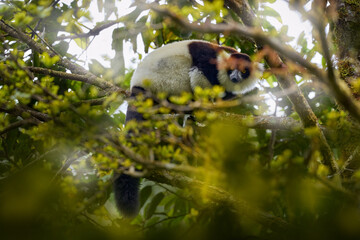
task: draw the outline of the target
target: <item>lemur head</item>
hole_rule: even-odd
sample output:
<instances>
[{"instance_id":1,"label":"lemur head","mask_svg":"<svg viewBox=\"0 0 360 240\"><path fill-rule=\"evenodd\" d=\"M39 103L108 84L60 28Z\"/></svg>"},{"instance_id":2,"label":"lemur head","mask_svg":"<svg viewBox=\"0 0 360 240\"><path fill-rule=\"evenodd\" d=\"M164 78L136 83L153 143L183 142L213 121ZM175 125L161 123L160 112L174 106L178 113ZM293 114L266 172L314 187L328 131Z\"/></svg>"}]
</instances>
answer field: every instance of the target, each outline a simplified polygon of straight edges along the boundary
<instances>
[{"instance_id":1,"label":"lemur head","mask_svg":"<svg viewBox=\"0 0 360 240\"><path fill-rule=\"evenodd\" d=\"M250 58L247 54L235 52L229 53L222 51L218 56L217 62L217 66L219 73L218 78L222 86L224 86L226 90L234 92L239 94L247 92L253 89L260 74L255 74L263 71L261 64L257 63L253 63Z\"/></svg>"}]
</instances>

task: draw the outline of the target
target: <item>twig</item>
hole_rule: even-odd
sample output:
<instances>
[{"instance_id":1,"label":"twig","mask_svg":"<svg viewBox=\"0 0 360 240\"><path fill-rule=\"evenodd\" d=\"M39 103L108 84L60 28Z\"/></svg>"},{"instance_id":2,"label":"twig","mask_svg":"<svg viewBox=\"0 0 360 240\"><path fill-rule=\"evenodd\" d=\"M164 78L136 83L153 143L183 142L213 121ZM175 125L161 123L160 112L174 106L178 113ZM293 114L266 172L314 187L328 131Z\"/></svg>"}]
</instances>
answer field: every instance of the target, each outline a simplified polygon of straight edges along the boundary
<instances>
[{"instance_id":1,"label":"twig","mask_svg":"<svg viewBox=\"0 0 360 240\"><path fill-rule=\"evenodd\" d=\"M314 177L327 187L335 192L339 193L344 196L351 200L358 202L358 197L354 194L346 189L345 189L342 187L335 184L327 179L324 179L324 178L317 175L314 176Z\"/></svg>"},{"instance_id":2,"label":"twig","mask_svg":"<svg viewBox=\"0 0 360 240\"><path fill-rule=\"evenodd\" d=\"M84 154L84 155L79 157L76 155L82 151L79 150L71 154L72 156L65 161L65 162L60 169L59 169L51 180L50 183L51 184L61 175L63 175L65 171L69 168L71 164L75 162L77 160L89 154Z\"/></svg>"},{"instance_id":3,"label":"twig","mask_svg":"<svg viewBox=\"0 0 360 240\"><path fill-rule=\"evenodd\" d=\"M40 121L34 118L30 118L22 120L21 120L10 124L1 131L0 132L0 136L16 128L27 125L36 125L40 123Z\"/></svg>"},{"instance_id":4,"label":"twig","mask_svg":"<svg viewBox=\"0 0 360 240\"><path fill-rule=\"evenodd\" d=\"M36 33L37 32L30 27L32 26L27 25L27 26L31 31L34 34L50 49L55 55L62 56L57 52L56 51L48 42L47 42L39 35Z\"/></svg>"},{"instance_id":5,"label":"twig","mask_svg":"<svg viewBox=\"0 0 360 240\"><path fill-rule=\"evenodd\" d=\"M80 38L87 38L87 37L99 35L100 32L110 27L123 21L123 18L122 18L115 20L111 21L107 21L99 24L95 27L94 28L89 30L89 32L85 33L78 34L67 36L61 36L57 37L57 40L73 39Z\"/></svg>"},{"instance_id":6,"label":"twig","mask_svg":"<svg viewBox=\"0 0 360 240\"><path fill-rule=\"evenodd\" d=\"M344 163L342 167L339 172L340 172L341 175L345 170L349 170L347 168L352 162L355 156L359 153L360 149L360 146L357 146L353 152Z\"/></svg>"},{"instance_id":7,"label":"twig","mask_svg":"<svg viewBox=\"0 0 360 240\"><path fill-rule=\"evenodd\" d=\"M274 156L274 146L275 146L277 130L272 128L271 135L268 148L269 150L269 157L267 165L268 168L270 168L270 165L272 160ZM276 97L275 102L275 107L273 115L275 117L277 113L278 104L278 100Z\"/></svg>"},{"instance_id":8,"label":"twig","mask_svg":"<svg viewBox=\"0 0 360 240\"><path fill-rule=\"evenodd\" d=\"M143 231L150 228L154 227L154 226L159 224L165 221L172 220L170 219L175 219L177 218L186 216L188 214L181 214L183 215L174 216L170 216L161 220L159 220L159 221L147 226L141 230Z\"/></svg>"},{"instance_id":9,"label":"twig","mask_svg":"<svg viewBox=\"0 0 360 240\"><path fill-rule=\"evenodd\" d=\"M118 149L125 155L131 159L135 162L144 166L145 168L150 169L162 169L179 172L192 173L200 173L203 171L199 168L198 168L190 166L173 164L174 163L164 163L157 161L152 161L145 159L140 155L133 151L133 150L118 142L113 139L107 139L108 143L109 143L114 147Z\"/></svg>"},{"instance_id":10,"label":"twig","mask_svg":"<svg viewBox=\"0 0 360 240\"><path fill-rule=\"evenodd\" d=\"M53 76L54 77L58 77L60 78L73 80L82 82L90 84L98 87L102 89L108 89L103 84L98 82L99 81L92 81L94 80L85 75L76 74L63 72L50 69L46 68L36 67L27 67L30 71L35 73Z\"/></svg>"},{"instance_id":11,"label":"twig","mask_svg":"<svg viewBox=\"0 0 360 240\"><path fill-rule=\"evenodd\" d=\"M178 197L178 198L183 199L187 201L194 201L193 197L190 196L192 195L186 196L181 195L165 186L163 184L157 183L157 185L163 188L170 193Z\"/></svg>"}]
</instances>

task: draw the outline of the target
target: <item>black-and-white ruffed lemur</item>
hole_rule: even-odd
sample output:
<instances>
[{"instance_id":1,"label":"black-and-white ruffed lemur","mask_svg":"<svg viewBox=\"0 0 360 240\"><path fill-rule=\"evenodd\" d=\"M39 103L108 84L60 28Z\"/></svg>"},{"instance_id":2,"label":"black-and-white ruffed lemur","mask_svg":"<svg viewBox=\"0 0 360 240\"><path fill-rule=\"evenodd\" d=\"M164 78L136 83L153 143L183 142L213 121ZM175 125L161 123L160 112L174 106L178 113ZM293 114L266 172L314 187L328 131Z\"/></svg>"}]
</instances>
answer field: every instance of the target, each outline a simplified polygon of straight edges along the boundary
<instances>
[{"instance_id":1,"label":"black-and-white ruffed lemur","mask_svg":"<svg viewBox=\"0 0 360 240\"><path fill-rule=\"evenodd\" d=\"M250 57L248 55L241 53L230 47L222 46L205 41L199 40L188 40L171 43L160 48L147 55L139 65L132 76L130 89L132 97L141 92L149 91L153 94L164 92L170 95L179 95L183 92L193 92L195 87L199 86L203 88L211 88L216 85L224 86L225 92L224 99L228 99L236 95L242 94L252 89L257 81L254 73L258 70L258 64L252 64ZM126 216L136 216L139 210L139 201L138 197L139 179L122 173L114 182L114 189L116 204L122 214ZM129 105L126 116L126 122L134 119L139 121L143 120L142 115L138 113Z\"/></svg>"}]
</instances>

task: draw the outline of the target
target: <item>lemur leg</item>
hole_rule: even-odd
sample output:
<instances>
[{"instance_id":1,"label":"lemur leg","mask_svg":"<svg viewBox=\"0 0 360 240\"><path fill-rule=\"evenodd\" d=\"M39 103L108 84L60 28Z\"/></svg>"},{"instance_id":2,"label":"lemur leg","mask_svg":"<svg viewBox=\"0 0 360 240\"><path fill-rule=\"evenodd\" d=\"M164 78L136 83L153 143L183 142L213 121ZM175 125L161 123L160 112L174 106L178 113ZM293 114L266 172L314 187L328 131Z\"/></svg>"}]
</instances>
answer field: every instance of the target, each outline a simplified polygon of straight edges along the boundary
<instances>
[{"instance_id":1,"label":"lemur leg","mask_svg":"<svg viewBox=\"0 0 360 240\"><path fill-rule=\"evenodd\" d=\"M196 87L198 86L204 89L207 88L212 88L213 86L203 73L196 67L192 67L190 70L189 74L190 78L190 83L193 93ZM224 94L223 100L228 100L233 98L237 96L228 91L224 91L225 95Z\"/></svg>"},{"instance_id":2,"label":"lemur leg","mask_svg":"<svg viewBox=\"0 0 360 240\"><path fill-rule=\"evenodd\" d=\"M204 89L207 88L212 88L212 86L211 84L204 74L196 67L192 67L189 72L190 82L190 83L192 91L193 93L196 87L198 86Z\"/></svg>"}]
</instances>

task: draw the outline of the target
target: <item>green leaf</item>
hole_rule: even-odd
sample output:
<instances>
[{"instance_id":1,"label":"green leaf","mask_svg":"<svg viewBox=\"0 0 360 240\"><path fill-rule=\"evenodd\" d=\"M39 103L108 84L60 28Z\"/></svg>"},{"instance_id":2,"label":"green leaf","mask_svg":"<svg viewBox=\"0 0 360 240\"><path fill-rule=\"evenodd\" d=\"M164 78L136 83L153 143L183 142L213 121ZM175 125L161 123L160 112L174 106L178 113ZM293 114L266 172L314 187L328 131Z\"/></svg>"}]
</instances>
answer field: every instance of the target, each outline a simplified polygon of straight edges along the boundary
<instances>
[{"instance_id":1,"label":"green leaf","mask_svg":"<svg viewBox=\"0 0 360 240\"><path fill-rule=\"evenodd\" d=\"M86 38L75 38L74 40L77 45L82 49L85 50L87 48L88 44L88 39Z\"/></svg>"},{"instance_id":2,"label":"green leaf","mask_svg":"<svg viewBox=\"0 0 360 240\"><path fill-rule=\"evenodd\" d=\"M108 19L112 13L114 13L116 10L115 4L115 0L105 0L105 2L104 6L105 12L106 14L105 19Z\"/></svg>"},{"instance_id":3,"label":"green leaf","mask_svg":"<svg viewBox=\"0 0 360 240\"><path fill-rule=\"evenodd\" d=\"M326 60L323 56L322 59L322 63L321 61L323 69L326 69L327 65Z\"/></svg>"},{"instance_id":4,"label":"green leaf","mask_svg":"<svg viewBox=\"0 0 360 240\"><path fill-rule=\"evenodd\" d=\"M174 209L174 207L173 209L175 203L176 197L174 194L170 194L166 196L162 202L163 206L164 204L164 209L168 214L172 214Z\"/></svg>"},{"instance_id":5,"label":"green leaf","mask_svg":"<svg viewBox=\"0 0 360 240\"><path fill-rule=\"evenodd\" d=\"M276 32L276 30L274 26L267 20L265 19L261 19L261 24L263 28L268 30L270 33L275 32Z\"/></svg>"},{"instance_id":6,"label":"green leaf","mask_svg":"<svg viewBox=\"0 0 360 240\"><path fill-rule=\"evenodd\" d=\"M97 0L97 5L99 13L100 12L102 12L104 7L104 2L101 0Z\"/></svg>"},{"instance_id":7,"label":"green leaf","mask_svg":"<svg viewBox=\"0 0 360 240\"><path fill-rule=\"evenodd\" d=\"M37 52L33 52L32 56L33 58L33 66L35 67L39 67L40 65L40 60L39 53Z\"/></svg>"},{"instance_id":8,"label":"green leaf","mask_svg":"<svg viewBox=\"0 0 360 240\"><path fill-rule=\"evenodd\" d=\"M141 33L142 38L144 45L144 49L145 53L149 53L148 52L151 42L152 39L148 33L148 31L145 31Z\"/></svg>"},{"instance_id":9,"label":"green leaf","mask_svg":"<svg viewBox=\"0 0 360 240\"><path fill-rule=\"evenodd\" d=\"M140 194L140 208L142 208L142 207L148 199L150 196L152 192L152 186L148 185L141 189Z\"/></svg>"},{"instance_id":10,"label":"green leaf","mask_svg":"<svg viewBox=\"0 0 360 240\"><path fill-rule=\"evenodd\" d=\"M105 67L98 61L94 59L91 59L91 63L89 63L89 68L91 72L98 76L99 76L105 73L106 71Z\"/></svg>"},{"instance_id":11,"label":"green leaf","mask_svg":"<svg viewBox=\"0 0 360 240\"><path fill-rule=\"evenodd\" d=\"M61 56L65 56L69 48L69 43L65 41L62 41L57 44L52 47L57 51L55 52L58 52Z\"/></svg>"},{"instance_id":12,"label":"green leaf","mask_svg":"<svg viewBox=\"0 0 360 240\"><path fill-rule=\"evenodd\" d=\"M123 51L123 42L125 37L126 39L126 32L124 27L120 27L122 28L117 28L113 30L112 37L113 41L112 42L112 49L114 49L116 51Z\"/></svg>"},{"instance_id":13,"label":"green leaf","mask_svg":"<svg viewBox=\"0 0 360 240\"><path fill-rule=\"evenodd\" d=\"M9 6L5 5L1 5L0 8L0 19L9 19L13 17L14 15L15 9Z\"/></svg>"},{"instance_id":14,"label":"green leaf","mask_svg":"<svg viewBox=\"0 0 360 240\"><path fill-rule=\"evenodd\" d=\"M149 207L146 210L145 215L145 219L148 219L152 217L157 207L161 201L164 197L165 196L164 193L161 192L159 193L153 197L153 198L150 204L149 203Z\"/></svg>"},{"instance_id":15,"label":"green leaf","mask_svg":"<svg viewBox=\"0 0 360 240\"><path fill-rule=\"evenodd\" d=\"M19 12L15 14L14 19L14 25L17 26L22 27L27 25L31 23L30 22L34 19L32 17L27 15L26 12L22 11L23 12Z\"/></svg>"},{"instance_id":16,"label":"green leaf","mask_svg":"<svg viewBox=\"0 0 360 240\"><path fill-rule=\"evenodd\" d=\"M51 67L52 66L57 62L58 62L60 58L56 55L52 57L46 52L45 51L42 55L41 53L41 57L40 59L43 64L47 67Z\"/></svg>"},{"instance_id":17,"label":"green leaf","mask_svg":"<svg viewBox=\"0 0 360 240\"><path fill-rule=\"evenodd\" d=\"M271 88L274 88L274 82L277 82L277 80L275 76L273 75L269 76L271 77L266 78L267 83L269 84Z\"/></svg>"},{"instance_id":18,"label":"green leaf","mask_svg":"<svg viewBox=\"0 0 360 240\"><path fill-rule=\"evenodd\" d=\"M305 33L306 32L302 31L298 38L297 43L298 45L302 46L303 42L306 41L305 37Z\"/></svg>"},{"instance_id":19,"label":"green leaf","mask_svg":"<svg viewBox=\"0 0 360 240\"><path fill-rule=\"evenodd\" d=\"M136 20L143 10L144 9L138 8L134 8L136 9L123 17L124 19L124 23L125 21L130 23L132 22L135 22Z\"/></svg>"},{"instance_id":20,"label":"green leaf","mask_svg":"<svg viewBox=\"0 0 360 240\"><path fill-rule=\"evenodd\" d=\"M287 35L288 31L288 25L285 25L281 27L280 32L279 34L282 35Z\"/></svg>"},{"instance_id":21,"label":"green leaf","mask_svg":"<svg viewBox=\"0 0 360 240\"><path fill-rule=\"evenodd\" d=\"M268 6L264 6L263 8L265 9L262 11L261 11L263 15L268 16L269 16L276 18L280 23L284 23L282 21L282 19L280 15L277 11L272 8Z\"/></svg>"},{"instance_id":22,"label":"green leaf","mask_svg":"<svg viewBox=\"0 0 360 240\"><path fill-rule=\"evenodd\" d=\"M188 201L184 201L183 199L178 198L175 200L174 211L174 215L179 215L187 213L189 210L189 208Z\"/></svg>"}]
</instances>

